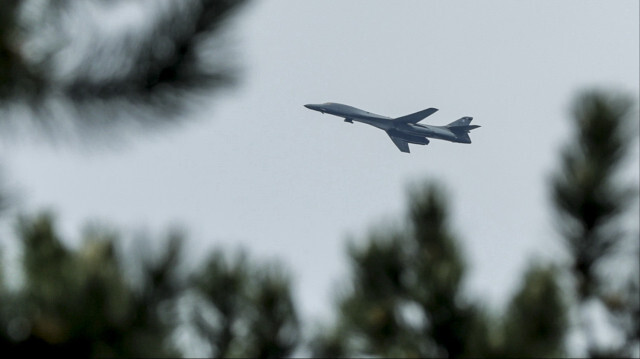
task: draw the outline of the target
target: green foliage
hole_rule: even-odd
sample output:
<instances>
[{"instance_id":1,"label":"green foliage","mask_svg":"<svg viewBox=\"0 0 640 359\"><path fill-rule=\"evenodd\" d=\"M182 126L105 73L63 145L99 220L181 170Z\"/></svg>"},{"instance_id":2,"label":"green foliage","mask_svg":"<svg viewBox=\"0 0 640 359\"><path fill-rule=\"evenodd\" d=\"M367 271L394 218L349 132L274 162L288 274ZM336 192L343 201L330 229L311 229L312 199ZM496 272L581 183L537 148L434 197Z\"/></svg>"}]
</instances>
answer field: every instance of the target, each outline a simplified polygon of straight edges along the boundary
<instances>
[{"instance_id":1,"label":"green foliage","mask_svg":"<svg viewBox=\"0 0 640 359\"><path fill-rule=\"evenodd\" d=\"M512 299L508 306L504 323L504 354L508 357L559 357L564 351L564 339L568 326L567 308L564 302L563 295L557 282L558 270L553 267L546 267L533 266L525 274L520 288Z\"/></svg>"},{"instance_id":2,"label":"green foliage","mask_svg":"<svg viewBox=\"0 0 640 359\"><path fill-rule=\"evenodd\" d=\"M7 291L3 298L2 331L3 352L15 355L52 355L93 357L116 356L134 357L145 356L172 356L176 354L164 339L172 329L171 323L163 319L161 311L163 305L180 294L171 283L175 262L165 258L174 258L175 246L169 245L155 265L145 265L142 269L144 279L137 288L130 281L115 251L115 235L105 232L88 233L81 248L77 250L67 249L55 228L51 214L42 214L36 217L24 217L19 220L17 231L22 243L24 283L17 292Z\"/></svg>"},{"instance_id":3,"label":"green foliage","mask_svg":"<svg viewBox=\"0 0 640 359\"><path fill-rule=\"evenodd\" d=\"M338 321L334 334L320 335L312 346L314 356L322 356L326 354L353 355L400 356L406 357L445 356L457 357L466 352L468 338L467 332L471 330L477 317L477 309L462 296L460 285L465 273L464 260L455 238L448 224L448 211L441 187L431 184L410 192L411 201L407 229L373 233L364 245L351 247L349 251L352 271L349 290L340 300Z\"/></svg>"},{"instance_id":4,"label":"green foliage","mask_svg":"<svg viewBox=\"0 0 640 359\"><path fill-rule=\"evenodd\" d=\"M530 266L525 274L519 287L503 312L498 315L492 315L487 312L480 313L473 329L468 335L470 341L468 355L475 357L503 358L508 357L528 357L532 358L549 357L561 357L565 355L565 339L568 328L568 308L558 281L559 273L557 268L553 266L544 266L539 264Z\"/></svg>"},{"instance_id":5,"label":"green foliage","mask_svg":"<svg viewBox=\"0 0 640 359\"><path fill-rule=\"evenodd\" d=\"M563 355L563 338L567 329L566 310L556 278L557 272L553 267L532 267L525 276L523 283L504 313L497 317L483 310L478 301L473 301L465 296L462 286L466 270L466 264L457 239L449 225L446 192L436 184L428 183L424 186L414 188L410 193L408 223L405 230L373 232L362 246L349 248L352 275L349 289L340 300L338 321L331 330L318 333L310 346L314 357L369 355L387 357L453 357L470 356L493 357L531 357Z\"/></svg>"},{"instance_id":6,"label":"green foliage","mask_svg":"<svg viewBox=\"0 0 640 359\"><path fill-rule=\"evenodd\" d=\"M593 357L630 355L633 346L640 342L637 320L640 298L637 288L639 268L634 267L629 284L624 288L624 280L604 279L603 263L613 259L629 235L620 220L628 207L637 197L637 185L622 184L617 174L637 135L638 118L632 99L620 94L592 91L584 93L575 100L573 112L573 120L576 131L573 140L563 149L560 169L554 175L551 182L552 197L559 220L558 228L570 258L570 271L575 283L577 305L581 306L582 328L588 338L595 338L593 325L587 322L585 304L590 301L596 301L606 307L626 339L621 348L601 348L593 340L589 340L588 354ZM636 317L636 322L622 319Z\"/></svg>"},{"instance_id":7,"label":"green foliage","mask_svg":"<svg viewBox=\"0 0 640 359\"><path fill-rule=\"evenodd\" d=\"M147 130L183 121L189 116L182 116L200 102L204 94L208 100L218 91L235 83L237 66L229 59L230 55L223 43L225 25L246 1L242 0L191 0L164 2L150 2L142 0L118 1L88 0L78 2L73 0L39 1L3 0L0 4L0 125L13 125L5 128L36 129L49 138L79 134L92 136L109 134L109 140L120 137L113 131L125 127L129 129L142 127ZM121 17L124 7L134 8L146 16L142 19ZM119 15L118 29L113 29L112 18Z\"/></svg>"},{"instance_id":8,"label":"green foliage","mask_svg":"<svg viewBox=\"0 0 640 359\"><path fill-rule=\"evenodd\" d=\"M615 221L634 197L636 189L630 186L621 185L616 182L615 171L620 166L632 143L631 134L636 133L630 125L632 105L631 99L620 96L593 92L583 94L574 104L574 124L576 128L576 138L562 151L562 168L552 179L552 192L556 210L560 219L559 228L573 261L572 269L578 281L578 294L584 298L593 295L598 285L596 272L598 264L610 255L622 239L623 233L618 228Z\"/></svg>"},{"instance_id":9,"label":"green foliage","mask_svg":"<svg viewBox=\"0 0 640 359\"><path fill-rule=\"evenodd\" d=\"M38 81L36 76L29 69L24 58L20 53L19 49L15 42L17 34L17 11L19 6L19 2L15 0L8 0L0 2L0 106L4 98L18 94L22 95L26 92L32 92L37 85Z\"/></svg>"},{"instance_id":10,"label":"green foliage","mask_svg":"<svg viewBox=\"0 0 640 359\"><path fill-rule=\"evenodd\" d=\"M52 215L45 213L35 217L22 217L17 224L17 232L22 244L24 282L18 290L10 290L0 281L0 346L2 352L17 356L54 354L77 357L174 357L180 355L171 336L180 325L193 326L210 345L216 357L282 357L291 355L299 343L299 324L291 293L290 280L282 268L276 265L258 265L248 261L243 254L231 263L221 251L215 251L198 271L190 275L191 281L180 274L182 237L178 232L170 232L163 242L162 250L156 255L135 255L134 268L128 267L117 249L118 236L113 232L95 228L85 233L82 246L76 250L67 247L55 227ZM182 300L190 293L197 293L197 305L187 309L196 314L187 323L179 318L180 309L190 305ZM143 253L152 252L147 247Z\"/></svg>"},{"instance_id":11,"label":"green foliage","mask_svg":"<svg viewBox=\"0 0 640 359\"><path fill-rule=\"evenodd\" d=\"M299 325L296 311L291 294L290 281L285 272L276 265L259 266L252 264L244 252L231 261L222 251L214 251L201 269L192 278L201 299L203 309L196 312L194 321L200 334L208 343L212 351L212 357L284 357L292 354L298 343L299 337Z\"/></svg>"}]
</instances>

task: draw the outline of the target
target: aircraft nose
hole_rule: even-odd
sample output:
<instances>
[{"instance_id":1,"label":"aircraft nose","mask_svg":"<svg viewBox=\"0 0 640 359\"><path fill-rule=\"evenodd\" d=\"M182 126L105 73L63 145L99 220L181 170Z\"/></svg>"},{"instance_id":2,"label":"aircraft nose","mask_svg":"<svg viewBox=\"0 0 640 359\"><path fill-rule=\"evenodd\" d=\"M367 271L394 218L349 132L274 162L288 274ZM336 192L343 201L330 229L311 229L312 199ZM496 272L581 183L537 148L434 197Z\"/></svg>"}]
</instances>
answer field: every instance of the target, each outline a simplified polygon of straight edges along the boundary
<instances>
[{"instance_id":1,"label":"aircraft nose","mask_svg":"<svg viewBox=\"0 0 640 359\"><path fill-rule=\"evenodd\" d=\"M303 106L307 107L306 108L323 113L324 115L325 111L325 110L323 106L322 105L314 104L308 104Z\"/></svg>"}]
</instances>

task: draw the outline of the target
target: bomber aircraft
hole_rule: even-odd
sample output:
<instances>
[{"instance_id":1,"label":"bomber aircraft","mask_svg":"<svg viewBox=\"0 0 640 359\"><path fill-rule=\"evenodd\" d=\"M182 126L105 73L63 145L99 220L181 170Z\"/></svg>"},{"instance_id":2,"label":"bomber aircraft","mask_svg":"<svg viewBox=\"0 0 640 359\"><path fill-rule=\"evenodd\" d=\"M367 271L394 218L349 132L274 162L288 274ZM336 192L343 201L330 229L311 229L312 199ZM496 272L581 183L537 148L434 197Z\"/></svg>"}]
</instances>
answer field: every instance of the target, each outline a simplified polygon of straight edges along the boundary
<instances>
[{"instance_id":1,"label":"bomber aircraft","mask_svg":"<svg viewBox=\"0 0 640 359\"><path fill-rule=\"evenodd\" d=\"M444 140L459 143L472 143L468 132L481 126L471 125L472 117L463 117L445 126L437 126L418 124L418 122L438 111L436 108L430 108L408 115L396 118L392 118L375 114L350 106L342 104L329 102L321 104L311 104L305 105L305 107L322 113L326 113L344 118L345 122L353 123L353 121L365 123L385 131L400 151L410 153L408 143L425 145L430 142L429 138Z\"/></svg>"}]
</instances>

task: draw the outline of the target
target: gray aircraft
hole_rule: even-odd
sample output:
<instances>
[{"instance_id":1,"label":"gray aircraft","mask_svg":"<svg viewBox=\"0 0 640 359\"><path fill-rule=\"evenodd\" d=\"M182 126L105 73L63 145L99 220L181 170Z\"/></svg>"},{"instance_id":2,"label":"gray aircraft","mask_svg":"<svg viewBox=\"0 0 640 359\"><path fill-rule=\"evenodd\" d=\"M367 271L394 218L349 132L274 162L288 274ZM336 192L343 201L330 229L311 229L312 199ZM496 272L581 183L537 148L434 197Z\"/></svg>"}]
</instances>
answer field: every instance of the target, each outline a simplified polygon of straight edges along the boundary
<instances>
[{"instance_id":1,"label":"gray aircraft","mask_svg":"<svg viewBox=\"0 0 640 359\"><path fill-rule=\"evenodd\" d=\"M468 132L481 126L471 125L472 117L463 117L445 126L435 126L419 124L417 123L439 110L435 108L430 108L408 115L400 117L394 119L389 117L379 115L372 113L346 105L337 103L325 103L323 104L309 104L304 106L309 109L341 117L343 117L345 122L353 123L353 121L364 123L376 127L385 131L400 151L410 153L408 143L425 145L430 142L429 138L445 140L460 143L472 143Z\"/></svg>"}]
</instances>

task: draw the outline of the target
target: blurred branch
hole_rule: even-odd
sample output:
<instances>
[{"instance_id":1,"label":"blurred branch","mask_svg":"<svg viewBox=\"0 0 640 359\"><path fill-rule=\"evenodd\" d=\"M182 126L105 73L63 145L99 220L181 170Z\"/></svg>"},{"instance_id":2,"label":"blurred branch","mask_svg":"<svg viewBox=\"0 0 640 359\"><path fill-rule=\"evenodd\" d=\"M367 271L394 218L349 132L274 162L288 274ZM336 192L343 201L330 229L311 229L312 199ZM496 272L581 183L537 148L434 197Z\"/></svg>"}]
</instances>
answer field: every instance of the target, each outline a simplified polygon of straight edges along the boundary
<instances>
[{"instance_id":1,"label":"blurred branch","mask_svg":"<svg viewBox=\"0 0 640 359\"><path fill-rule=\"evenodd\" d=\"M146 127L179 122L183 113L191 108L201 96L210 98L213 93L234 83L236 67L224 42L226 23L245 1L241 0L120 1L89 0L81 2L64 0L46 2L24 1L3 1L0 7L0 74L0 109L18 116L15 111L20 109L36 119L35 127L54 137L69 129L100 133L126 124Z\"/></svg>"},{"instance_id":2,"label":"blurred branch","mask_svg":"<svg viewBox=\"0 0 640 359\"><path fill-rule=\"evenodd\" d=\"M221 84L228 84L232 78L230 68L220 66L223 64L211 64L201 57L208 37L217 36L223 21L243 2L235 0L202 0L182 2L191 5L166 5L169 9L158 11L159 15L154 20L151 29L145 37L138 39L137 43L129 43L136 40L130 39L121 45L128 47L123 52L133 59L131 69L118 77L103 80L92 77L91 71L79 71L82 75L72 80L66 87L65 91L71 99L78 102L94 99L133 98L143 102L152 101L154 96L160 95L166 86L175 91L183 90L212 89ZM96 52L87 56L79 68L91 68L91 63L105 60L98 58L104 53Z\"/></svg>"},{"instance_id":3,"label":"blurred branch","mask_svg":"<svg viewBox=\"0 0 640 359\"><path fill-rule=\"evenodd\" d=\"M233 258L229 258L220 251L214 251L199 272L193 276L193 281L202 299L203 310L197 310L195 322L200 335L207 341L212 351L212 357L244 357L279 358L291 355L298 345L300 333L297 313L292 296L289 278L281 267L255 264L243 253Z\"/></svg>"},{"instance_id":4,"label":"blurred branch","mask_svg":"<svg viewBox=\"0 0 640 359\"><path fill-rule=\"evenodd\" d=\"M583 299L595 294L598 284L597 265L617 248L624 237L617 220L635 197L637 193L635 186L619 184L616 177L616 171L629 151L635 132L631 129L632 101L625 96L594 92L587 92L577 99L574 106L574 123L576 130L576 138L562 151L562 167L552 179L552 196L559 219L558 227L564 239L573 261L572 269L578 281L578 294Z\"/></svg>"},{"instance_id":5,"label":"blurred branch","mask_svg":"<svg viewBox=\"0 0 640 359\"><path fill-rule=\"evenodd\" d=\"M568 326L567 306L564 302L561 289L558 283L558 270L554 267L544 267L540 265L534 265L529 267L516 294L511 300L508 306L503 327L503 357L561 357L565 351L564 341Z\"/></svg>"},{"instance_id":6,"label":"blurred branch","mask_svg":"<svg viewBox=\"0 0 640 359\"><path fill-rule=\"evenodd\" d=\"M177 265L178 239L170 239L160 256L156 258L143 257L142 270L144 274L138 284L129 281L121 261L115 250L116 235L113 231L95 230L85 233L83 245L78 249L69 249L59 235L51 214L45 213L34 217L23 216L18 223L17 231L22 243L22 260L25 277L24 284L17 290L10 291L0 298L0 351L11 356L45 356L53 353L64 357L149 357L172 356L178 355L168 338L174 328L175 320L167 315L167 310L181 292L173 274ZM135 284L143 291L135 290Z\"/></svg>"},{"instance_id":7,"label":"blurred branch","mask_svg":"<svg viewBox=\"0 0 640 359\"><path fill-rule=\"evenodd\" d=\"M312 348L314 356L332 355L351 356L369 355L387 357L457 357L469 353L471 341L469 334L474 328L479 318L478 308L463 297L461 284L465 274L466 264L460 248L448 222L449 211L445 191L435 183L427 183L410 191L407 227L403 229L385 229L372 232L362 246L352 246L349 250L351 266L350 288L339 300L338 321L328 333L318 333Z\"/></svg>"},{"instance_id":8,"label":"blurred branch","mask_svg":"<svg viewBox=\"0 0 640 359\"><path fill-rule=\"evenodd\" d=\"M551 179L551 193L557 216L557 224L570 258L570 271L574 281L582 331L587 338L587 353L593 357L630 355L630 343L638 343L637 329L623 321L618 321L618 328L626 338L621 348L606 348L595 341L596 333L593 320L589 320L587 304L591 302L609 309L609 314L615 318L618 314L634 315L637 311L638 294L630 292L625 295L611 293L611 283L603 277L603 263L608 259L614 259L617 251L628 237L628 232L621 220L632 201L636 200L638 191L637 184L623 183L618 175L618 170L624 162L637 136L638 118L634 101L626 95L599 91L590 91L582 94L574 102L573 113L574 139L563 149L560 168ZM637 266L631 275L636 277L640 274ZM611 303L625 304L617 307ZM627 295L634 299L626 300Z\"/></svg>"},{"instance_id":9,"label":"blurred branch","mask_svg":"<svg viewBox=\"0 0 640 359\"><path fill-rule=\"evenodd\" d=\"M23 96L27 94L33 94L37 93L37 89L42 86L40 79L29 66L16 41L17 34L18 30L17 17L19 2L15 0L0 1L0 105L2 105L4 99L16 96Z\"/></svg>"},{"instance_id":10,"label":"blurred branch","mask_svg":"<svg viewBox=\"0 0 640 359\"><path fill-rule=\"evenodd\" d=\"M9 204L9 195L6 191L5 187L4 186L4 172L2 166L0 162L0 217L5 209L6 210Z\"/></svg>"}]
</instances>

